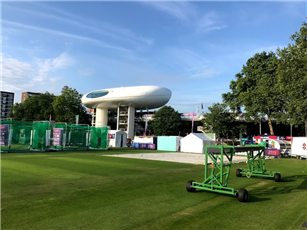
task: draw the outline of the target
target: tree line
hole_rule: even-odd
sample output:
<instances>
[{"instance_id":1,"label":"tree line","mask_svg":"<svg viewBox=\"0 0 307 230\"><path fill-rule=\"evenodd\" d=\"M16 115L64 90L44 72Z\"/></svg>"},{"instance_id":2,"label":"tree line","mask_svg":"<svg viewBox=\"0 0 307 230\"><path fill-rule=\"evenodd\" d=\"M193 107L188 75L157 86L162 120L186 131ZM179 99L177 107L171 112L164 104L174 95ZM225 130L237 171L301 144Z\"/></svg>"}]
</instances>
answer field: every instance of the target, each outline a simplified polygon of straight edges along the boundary
<instances>
[{"instance_id":1,"label":"tree line","mask_svg":"<svg viewBox=\"0 0 307 230\"><path fill-rule=\"evenodd\" d=\"M248 59L240 72L235 75L236 80L232 80L229 85L230 91L222 94L223 103L215 103L208 108L210 112L205 115L204 124L204 129L217 133L225 137L226 132L229 136L234 136L240 131L244 131L244 127L237 122L236 117L244 111L244 116L247 121L259 123L264 116L267 119L270 130L270 135L274 135L272 120L274 120L278 123L288 124L296 126L303 124L307 122L307 24L305 21L299 31L294 33L290 38L293 41L286 47L277 49L276 52L268 52L257 53L252 57Z\"/></svg>"},{"instance_id":2,"label":"tree line","mask_svg":"<svg viewBox=\"0 0 307 230\"><path fill-rule=\"evenodd\" d=\"M288 124L296 126L303 124L307 121L307 24L305 21L299 31L294 33L290 38L293 41L286 47L277 49L276 52L267 52L257 53L244 64L241 71L235 75L236 80L232 80L229 85L230 91L222 94L222 103L215 103L208 108L209 112L205 114L203 121L203 129L208 132L212 132L219 135L217 136L233 138L246 131L247 123L241 122L236 118L244 112L244 119L248 122L252 122L259 123L264 117L268 122L270 134L274 135L272 120L274 120L278 123ZM178 135L182 130L182 124L179 113L169 106L165 106L154 113L153 119L149 124L156 135Z\"/></svg>"},{"instance_id":3,"label":"tree line","mask_svg":"<svg viewBox=\"0 0 307 230\"><path fill-rule=\"evenodd\" d=\"M68 86L64 86L61 92L61 95L57 96L48 92L33 96L27 99L22 103L15 103L11 108L11 112L9 117L15 120L21 120L25 121L34 120L47 120L51 119L57 122L66 122L69 124L74 124L76 121L76 115L79 115L79 124L90 124L90 117L85 108L81 102L82 94L79 94L77 90L69 87Z\"/></svg>"}]
</instances>

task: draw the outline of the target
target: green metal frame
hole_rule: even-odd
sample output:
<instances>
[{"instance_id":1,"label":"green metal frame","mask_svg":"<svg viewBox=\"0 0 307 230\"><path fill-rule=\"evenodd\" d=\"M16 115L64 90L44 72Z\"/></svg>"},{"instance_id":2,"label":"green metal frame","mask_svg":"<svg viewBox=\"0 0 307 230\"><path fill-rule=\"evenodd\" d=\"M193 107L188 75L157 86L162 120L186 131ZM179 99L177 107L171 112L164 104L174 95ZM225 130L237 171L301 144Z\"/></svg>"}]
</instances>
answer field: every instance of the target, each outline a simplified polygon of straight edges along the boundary
<instances>
[{"instance_id":1,"label":"green metal frame","mask_svg":"<svg viewBox=\"0 0 307 230\"><path fill-rule=\"evenodd\" d=\"M242 170L240 174L245 175L248 177L252 176L269 177L273 178L276 172L280 174L280 172L271 171L267 171L265 167L265 146L263 145L246 145L248 146L236 147L235 148L235 152L247 152L247 168L240 168L240 170Z\"/></svg>"},{"instance_id":2,"label":"green metal frame","mask_svg":"<svg viewBox=\"0 0 307 230\"><path fill-rule=\"evenodd\" d=\"M227 187L228 180L233 157L234 153L234 146L212 145L207 145L205 148L205 161L204 180L202 183L196 182L192 182L191 188L210 191L219 193L232 195L236 196L239 191L232 188ZM229 161L228 165L223 161L224 155ZM208 165L208 156L212 161L214 163ZM209 169L211 169L211 173L209 173Z\"/></svg>"}]
</instances>

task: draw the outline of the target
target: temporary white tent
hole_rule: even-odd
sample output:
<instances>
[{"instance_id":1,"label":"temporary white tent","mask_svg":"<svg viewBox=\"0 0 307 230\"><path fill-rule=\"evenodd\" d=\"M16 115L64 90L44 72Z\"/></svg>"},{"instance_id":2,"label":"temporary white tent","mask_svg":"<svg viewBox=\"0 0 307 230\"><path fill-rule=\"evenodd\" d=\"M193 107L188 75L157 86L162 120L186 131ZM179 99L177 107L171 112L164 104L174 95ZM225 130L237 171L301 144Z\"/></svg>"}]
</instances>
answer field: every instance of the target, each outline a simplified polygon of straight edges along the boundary
<instances>
[{"instance_id":1,"label":"temporary white tent","mask_svg":"<svg viewBox=\"0 0 307 230\"><path fill-rule=\"evenodd\" d=\"M127 133L125 131L117 130L110 130L108 131L109 139L109 147L126 147L127 137Z\"/></svg>"},{"instance_id":2,"label":"temporary white tent","mask_svg":"<svg viewBox=\"0 0 307 230\"><path fill-rule=\"evenodd\" d=\"M205 145L214 145L215 143L216 142L203 134L199 133L190 133L190 134L180 140L180 151L183 152L203 153L205 153Z\"/></svg>"}]
</instances>

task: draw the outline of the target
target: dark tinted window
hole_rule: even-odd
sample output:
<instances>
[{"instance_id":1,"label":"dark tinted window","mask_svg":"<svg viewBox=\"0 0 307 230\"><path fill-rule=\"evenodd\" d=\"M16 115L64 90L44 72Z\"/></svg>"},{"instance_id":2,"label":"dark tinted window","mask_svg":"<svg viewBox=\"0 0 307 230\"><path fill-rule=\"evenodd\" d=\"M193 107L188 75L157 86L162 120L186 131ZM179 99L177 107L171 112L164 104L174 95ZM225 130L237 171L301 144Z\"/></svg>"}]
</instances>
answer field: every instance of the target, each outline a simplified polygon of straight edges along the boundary
<instances>
[{"instance_id":1,"label":"dark tinted window","mask_svg":"<svg viewBox=\"0 0 307 230\"><path fill-rule=\"evenodd\" d=\"M88 98L95 98L102 97L108 94L109 92L106 90L102 90L100 91L96 91L91 93L86 96Z\"/></svg>"}]
</instances>

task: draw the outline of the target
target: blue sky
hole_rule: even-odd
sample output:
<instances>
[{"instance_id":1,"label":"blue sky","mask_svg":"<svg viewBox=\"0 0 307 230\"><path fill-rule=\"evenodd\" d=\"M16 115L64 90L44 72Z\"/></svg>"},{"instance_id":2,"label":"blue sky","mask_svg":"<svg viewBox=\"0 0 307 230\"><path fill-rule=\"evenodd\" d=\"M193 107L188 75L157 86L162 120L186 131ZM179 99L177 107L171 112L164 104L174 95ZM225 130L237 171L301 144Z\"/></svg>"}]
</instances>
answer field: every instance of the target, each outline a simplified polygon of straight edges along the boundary
<instances>
[{"instance_id":1,"label":"blue sky","mask_svg":"<svg viewBox=\"0 0 307 230\"><path fill-rule=\"evenodd\" d=\"M156 85L168 88L172 91L172 96L167 105L182 113L195 112L197 106L204 105L204 113L213 103L221 102L221 94L229 91L229 83L241 69L248 59L258 52L267 51L275 51L279 47L284 47L291 43L290 36L300 29L302 22L306 20L307 1L289 2L273 2L257 1L251 2L237 1L211 2L207 1L189 2L144 2L140 1L118 2L94 1L96 2L1 2L1 18L2 90L15 93L15 102L21 102L21 92L27 91L38 92L48 92L59 95L63 86L67 85L84 94L95 90L123 86Z\"/></svg>"}]
</instances>

